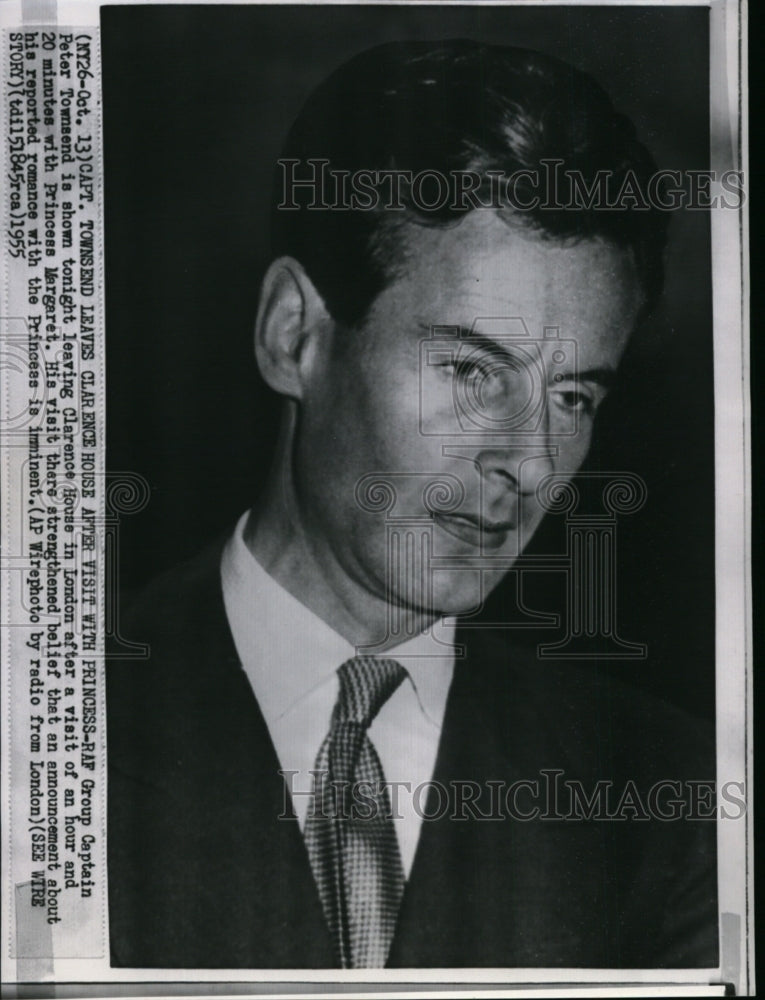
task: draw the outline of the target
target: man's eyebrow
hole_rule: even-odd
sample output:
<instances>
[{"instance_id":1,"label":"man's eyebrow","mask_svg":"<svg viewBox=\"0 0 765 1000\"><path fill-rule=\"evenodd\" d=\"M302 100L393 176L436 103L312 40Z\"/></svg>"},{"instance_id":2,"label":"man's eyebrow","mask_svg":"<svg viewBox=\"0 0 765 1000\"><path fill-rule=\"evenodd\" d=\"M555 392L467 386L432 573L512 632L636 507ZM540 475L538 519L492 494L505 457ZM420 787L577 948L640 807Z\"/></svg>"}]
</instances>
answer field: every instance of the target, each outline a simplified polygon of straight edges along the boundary
<instances>
[{"instance_id":1,"label":"man's eyebrow","mask_svg":"<svg viewBox=\"0 0 765 1000\"><path fill-rule=\"evenodd\" d=\"M470 329L455 324L451 325L442 324L438 325L429 325L423 322L418 322L418 326L423 330L428 332L431 337L437 338L440 332L445 338L447 330L457 343L466 342L469 346L478 348L502 360L512 368L518 369L519 358L499 342L487 336L475 333Z\"/></svg>"},{"instance_id":2,"label":"man's eyebrow","mask_svg":"<svg viewBox=\"0 0 765 1000\"><path fill-rule=\"evenodd\" d=\"M569 381L592 382L597 384L606 389L612 388L616 380L616 372L614 369L602 367L596 367L580 371L560 372L555 375L560 376L557 381Z\"/></svg>"},{"instance_id":3,"label":"man's eyebrow","mask_svg":"<svg viewBox=\"0 0 765 1000\"><path fill-rule=\"evenodd\" d=\"M593 382L605 389L611 389L616 381L616 373L613 368L586 368L582 371L556 372L557 382Z\"/></svg>"},{"instance_id":4,"label":"man's eyebrow","mask_svg":"<svg viewBox=\"0 0 765 1000\"><path fill-rule=\"evenodd\" d=\"M519 358L496 340L459 325L429 325L423 322L418 322L418 326L432 337L437 337L439 331L455 336L455 340L464 341L506 361L517 366ZM575 370L555 372L555 381L569 381L592 382L607 390L613 387L616 379L616 370L606 367L594 367L580 371ZM527 346L519 341L519 347Z\"/></svg>"}]
</instances>

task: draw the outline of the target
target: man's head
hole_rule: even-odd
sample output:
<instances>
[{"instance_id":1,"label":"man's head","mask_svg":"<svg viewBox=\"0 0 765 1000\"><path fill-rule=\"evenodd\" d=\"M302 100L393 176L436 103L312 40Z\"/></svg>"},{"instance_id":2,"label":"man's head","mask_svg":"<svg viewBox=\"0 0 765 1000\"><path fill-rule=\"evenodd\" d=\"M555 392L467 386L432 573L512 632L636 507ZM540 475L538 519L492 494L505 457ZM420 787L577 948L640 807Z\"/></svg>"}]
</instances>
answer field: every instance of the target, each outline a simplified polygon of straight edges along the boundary
<instances>
[{"instance_id":1,"label":"man's head","mask_svg":"<svg viewBox=\"0 0 765 1000\"><path fill-rule=\"evenodd\" d=\"M271 219L272 257L292 256L301 262L335 319L352 327L360 322L378 293L406 267L402 224L439 227L458 225L474 201L487 205L495 196L531 208L504 212L550 241L598 237L632 248L647 306L652 305L661 290L666 214L654 209L608 208L630 177L643 189L656 167L647 149L637 140L632 122L615 110L608 96L590 76L539 52L460 40L437 42L395 42L362 52L331 74L309 97L289 133L275 174ZM353 179L380 192L376 208L354 211L315 208L316 188L289 183L314 176L310 161L327 161L324 201L339 201L333 174L344 171ZM423 203L439 204L433 177L423 177L423 172L448 177L477 174L482 186L447 199L433 210ZM567 206L578 192L569 190L572 176L581 177L579 209ZM393 180L384 172L399 171L394 190L405 209L390 208ZM415 191L406 182L405 173L424 181ZM517 178L506 192L497 175ZM594 184L596 195L591 208L586 208ZM361 174L378 174L377 185ZM286 203L304 206L297 210L284 209ZM546 182L557 176L555 190Z\"/></svg>"},{"instance_id":2,"label":"man's head","mask_svg":"<svg viewBox=\"0 0 765 1000\"><path fill-rule=\"evenodd\" d=\"M265 278L258 317L257 356L266 381L291 401L281 457L280 483L285 541L300 537L303 556L348 605L364 594L373 603L408 604L426 613L464 612L477 606L502 577L542 518L537 486L548 473L572 476L589 448L593 418L640 314L661 292L665 219L652 209L568 207L572 188L540 189L552 177L580 177L585 190L605 176L606 192L619 191L628 173L643 185L655 167L628 120L614 111L605 93L587 76L534 52L457 42L385 44L346 63L312 94L291 131L283 154L293 178L315 175L316 161L325 161L333 190L294 185L285 206L284 165L277 172L272 219L273 263ZM463 198L437 199L414 179L425 171L461 185ZM377 193L366 207L349 207L348 192L361 179ZM371 473L389 484L390 502L378 504ZM286 575L302 572L298 556Z\"/></svg>"}]
</instances>

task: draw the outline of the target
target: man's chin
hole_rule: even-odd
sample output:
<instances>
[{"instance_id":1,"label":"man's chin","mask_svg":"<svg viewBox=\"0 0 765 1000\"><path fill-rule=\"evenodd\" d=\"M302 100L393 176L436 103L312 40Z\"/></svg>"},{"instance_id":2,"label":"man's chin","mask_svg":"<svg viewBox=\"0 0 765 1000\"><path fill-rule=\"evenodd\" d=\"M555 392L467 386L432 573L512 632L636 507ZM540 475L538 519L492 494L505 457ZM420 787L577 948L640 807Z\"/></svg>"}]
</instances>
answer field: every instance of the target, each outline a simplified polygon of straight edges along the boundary
<instances>
[{"instance_id":1,"label":"man's chin","mask_svg":"<svg viewBox=\"0 0 765 1000\"><path fill-rule=\"evenodd\" d=\"M470 570L460 573L449 573L447 579L433 581L432 614L437 617L450 617L465 616L479 613L490 595L496 588L507 572ZM436 572L435 577L441 575Z\"/></svg>"}]
</instances>

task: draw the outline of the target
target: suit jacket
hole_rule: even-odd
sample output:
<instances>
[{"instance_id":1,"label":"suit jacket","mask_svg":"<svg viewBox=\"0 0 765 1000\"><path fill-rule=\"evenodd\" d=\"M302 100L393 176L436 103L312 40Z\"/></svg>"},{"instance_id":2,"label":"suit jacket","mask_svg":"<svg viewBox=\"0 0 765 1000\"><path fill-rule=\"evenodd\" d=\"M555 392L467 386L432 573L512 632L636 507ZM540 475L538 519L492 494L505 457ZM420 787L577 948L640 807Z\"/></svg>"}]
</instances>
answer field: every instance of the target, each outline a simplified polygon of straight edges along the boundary
<instances>
[{"instance_id":1,"label":"suit jacket","mask_svg":"<svg viewBox=\"0 0 765 1000\"><path fill-rule=\"evenodd\" d=\"M718 964L714 821L637 818L554 818L568 812L566 795L540 815L532 814L533 787L516 782L579 781L588 797L601 781L611 782L617 799L631 780L642 797L656 781L714 778L714 753L694 722L674 709L587 667L540 662L530 653L508 647L507 633L480 630L461 633L469 654L456 664L433 778L443 791L428 798L420 838L389 957L388 967L710 967ZM212 968L333 968L335 960L300 828L293 814L267 728L237 655L225 614L219 573L220 545L154 583L142 595L122 629L124 637L151 645L148 660L111 660L107 680L109 783L109 894L112 965L133 967ZM510 787L517 788L516 810L496 809Z\"/></svg>"}]
</instances>

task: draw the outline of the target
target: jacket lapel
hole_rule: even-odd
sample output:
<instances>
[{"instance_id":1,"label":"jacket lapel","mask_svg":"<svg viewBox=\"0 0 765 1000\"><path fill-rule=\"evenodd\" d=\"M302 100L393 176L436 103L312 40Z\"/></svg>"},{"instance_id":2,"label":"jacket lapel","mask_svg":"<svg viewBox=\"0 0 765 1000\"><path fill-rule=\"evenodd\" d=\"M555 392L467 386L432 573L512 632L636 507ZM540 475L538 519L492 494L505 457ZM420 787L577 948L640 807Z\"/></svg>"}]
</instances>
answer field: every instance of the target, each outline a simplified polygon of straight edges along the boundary
<instances>
[{"instance_id":1,"label":"jacket lapel","mask_svg":"<svg viewBox=\"0 0 765 1000\"><path fill-rule=\"evenodd\" d=\"M416 858L406 890L388 963L390 967L465 967L598 966L606 959L602 925L591 920L593 909L604 904L604 886L597 881L603 855L602 830L591 824L526 819L534 804L529 788L518 782L544 781L543 769L567 765L565 756L538 700L525 690L523 676L510 669L504 640L487 649L482 639L456 667L447 707L434 777L426 809L429 817L423 820ZM517 814L508 817L508 788L519 789L510 804Z\"/></svg>"},{"instance_id":2,"label":"jacket lapel","mask_svg":"<svg viewBox=\"0 0 765 1000\"><path fill-rule=\"evenodd\" d=\"M219 546L185 573L153 594L129 621L130 636L151 646L150 660L111 664L109 671L109 763L110 923L115 964L144 967L185 967L320 968L333 966L333 952L302 836L293 812L267 726L236 654L223 603L219 577Z\"/></svg>"}]
</instances>

